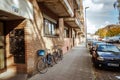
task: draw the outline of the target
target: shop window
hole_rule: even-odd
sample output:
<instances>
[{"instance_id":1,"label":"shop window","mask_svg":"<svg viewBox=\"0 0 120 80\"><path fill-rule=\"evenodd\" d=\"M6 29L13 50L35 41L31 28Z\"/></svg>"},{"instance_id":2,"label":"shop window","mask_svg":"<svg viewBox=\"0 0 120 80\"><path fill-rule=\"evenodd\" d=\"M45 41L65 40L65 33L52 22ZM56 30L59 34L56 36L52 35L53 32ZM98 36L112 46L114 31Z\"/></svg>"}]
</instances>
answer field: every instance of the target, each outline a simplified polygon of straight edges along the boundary
<instances>
[{"instance_id":1,"label":"shop window","mask_svg":"<svg viewBox=\"0 0 120 80\"><path fill-rule=\"evenodd\" d=\"M14 62L17 63L25 63L25 49L24 45L25 47L24 42L24 29L16 29L11 32L10 33L10 53L13 54L14 58Z\"/></svg>"},{"instance_id":2,"label":"shop window","mask_svg":"<svg viewBox=\"0 0 120 80\"><path fill-rule=\"evenodd\" d=\"M46 19L44 19L44 32L45 36L58 36L57 32L57 28L56 24Z\"/></svg>"}]
</instances>

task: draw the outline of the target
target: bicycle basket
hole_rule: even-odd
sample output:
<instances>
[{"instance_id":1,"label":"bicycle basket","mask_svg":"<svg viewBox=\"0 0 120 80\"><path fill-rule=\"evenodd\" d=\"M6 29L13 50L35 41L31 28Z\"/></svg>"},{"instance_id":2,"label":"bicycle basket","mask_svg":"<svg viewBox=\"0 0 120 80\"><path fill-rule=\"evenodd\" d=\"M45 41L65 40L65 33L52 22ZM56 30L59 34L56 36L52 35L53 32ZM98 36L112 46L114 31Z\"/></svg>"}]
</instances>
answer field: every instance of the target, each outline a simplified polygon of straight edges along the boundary
<instances>
[{"instance_id":1,"label":"bicycle basket","mask_svg":"<svg viewBox=\"0 0 120 80\"><path fill-rule=\"evenodd\" d=\"M44 56L45 54L45 50L38 50L38 56Z\"/></svg>"}]
</instances>

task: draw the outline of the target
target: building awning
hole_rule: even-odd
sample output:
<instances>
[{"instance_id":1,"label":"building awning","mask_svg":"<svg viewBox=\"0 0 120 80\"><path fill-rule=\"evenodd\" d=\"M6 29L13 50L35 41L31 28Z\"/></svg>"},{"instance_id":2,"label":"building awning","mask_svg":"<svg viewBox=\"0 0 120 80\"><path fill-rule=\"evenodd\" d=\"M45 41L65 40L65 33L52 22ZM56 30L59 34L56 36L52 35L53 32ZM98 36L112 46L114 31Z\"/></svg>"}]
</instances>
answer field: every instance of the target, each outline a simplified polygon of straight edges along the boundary
<instances>
[{"instance_id":1,"label":"building awning","mask_svg":"<svg viewBox=\"0 0 120 80\"><path fill-rule=\"evenodd\" d=\"M28 19L33 19L33 7L31 3L29 1L25 0L1 0L0 6L0 10L3 11L10 13L17 16L21 16ZM4 16L1 14L0 14L0 15ZM9 16L8 14L7 17L8 15L9 17L12 15ZM13 18L17 18L15 17L13 16L14 17ZM10 18L8 19L11 19L12 17ZM2 11L1 13L3 13Z\"/></svg>"},{"instance_id":2,"label":"building awning","mask_svg":"<svg viewBox=\"0 0 120 80\"><path fill-rule=\"evenodd\" d=\"M21 20L26 19L21 16L15 15L5 11L1 10L0 11L0 20L6 21L13 20Z\"/></svg>"},{"instance_id":3,"label":"building awning","mask_svg":"<svg viewBox=\"0 0 120 80\"><path fill-rule=\"evenodd\" d=\"M73 17L74 15L73 9L72 8L67 0L37 0L39 5L40 4L47 6L47 8L51 10L53 12L59 16L64 17L64 16L67 17L65 16L69 17L67 16Z\"/></svg>"}]
</instances>

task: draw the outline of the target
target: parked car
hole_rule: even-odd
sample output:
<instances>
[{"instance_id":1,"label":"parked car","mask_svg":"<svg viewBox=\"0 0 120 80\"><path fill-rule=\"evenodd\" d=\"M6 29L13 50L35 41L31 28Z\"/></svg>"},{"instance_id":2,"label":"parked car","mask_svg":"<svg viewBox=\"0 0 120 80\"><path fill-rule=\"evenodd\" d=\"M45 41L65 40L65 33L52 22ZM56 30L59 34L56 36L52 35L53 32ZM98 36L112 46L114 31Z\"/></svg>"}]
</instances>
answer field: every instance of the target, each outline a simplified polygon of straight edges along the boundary
<instances>
[{"instance_id":1,"label":"parked car","mask_svg":"<svg viewBox=\"0 0 120 80\"><path fill-rule=\"evenodd\" d=\"M112 43L120 43L120 36L118 35L119 36L115 36L107 38L105 42ZM103 40L104 40L104 39L103 38Z\"/></svg>"},{"instance_id":2,"label":"parked car","mask_svg":"<svg viewBox=\"0 0 120 80\"><path fill-rule=\"evenodd\" d=\"M105 37L101 40L104 42L109 42L110 41L110 37Z\"/></svg>"},{"instance_id":3,"label":"parked car","mask_svg":"<svg viewBox=\"0 0 120 80\"><path fill-rule=\"evenodd\" d=\"M113 42L116 43L120 43L120 36L114 36L113 38Z\"/></svg>"},{"instance_id":4,"label":"parked car","mask_svg":"<svg viewBox=\"0 0 120 80\"><path fill-rule=\"evenodd\" d=\"M89 49L90 54L92 54L93 51L95 47L98 43L105 43L101 41L92 41L90 46Z\"/></svg>"},{"instance_id":5,"label":"parked car","mask_svg":"<svg viewBox=\"0 0 120 80\"><path fill-rule=\"evenodd\" d=\"M112 44L111 44L105 43L107 44L99 44L96 49L97 50L93 51L92 58L92 62L94 63L95 67L103 67L101 66L108 67L116 67L120 68L120 51L118 47Z\"/></svg>"}]
</instances>

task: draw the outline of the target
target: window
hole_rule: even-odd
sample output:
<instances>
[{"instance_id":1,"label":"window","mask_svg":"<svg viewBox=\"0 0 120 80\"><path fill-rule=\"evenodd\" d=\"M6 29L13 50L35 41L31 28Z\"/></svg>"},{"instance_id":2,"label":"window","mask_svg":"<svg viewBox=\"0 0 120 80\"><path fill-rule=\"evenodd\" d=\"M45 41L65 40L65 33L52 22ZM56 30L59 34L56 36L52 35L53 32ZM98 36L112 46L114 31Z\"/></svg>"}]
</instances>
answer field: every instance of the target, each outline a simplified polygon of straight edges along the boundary
<instances>
[{"instance_id":1,"label":"window","mask_svg":"<svg viewBox=\"0 0 120 80\"><path fill-rule=\"evenodd\" d=\"M58 36L57 31L57 29L56 24L46 19L44 19L44 32L45 36Z\"/></svg>"},{"instance_id":2,"label":"window","mask_svg":"<svg viewBox=\"0 0 120 80\"><path fill-rule=\"evenodd\" d=\"M76 38L76 33L73 29L72 33L72 37Z\"/></svg>"},{"instance_id":3,"label":"window","mask_svg":"<svg viewBox=\"0 0 120 80\"><path fill-rule=\"evenodd\" d=\"M64 29L64 36L65 38L69 38L69 30L66 26Z\"/></svg>"}]
</instances>

